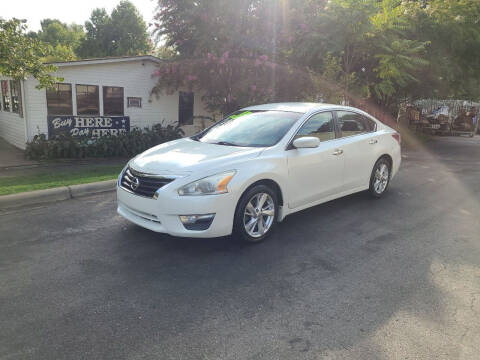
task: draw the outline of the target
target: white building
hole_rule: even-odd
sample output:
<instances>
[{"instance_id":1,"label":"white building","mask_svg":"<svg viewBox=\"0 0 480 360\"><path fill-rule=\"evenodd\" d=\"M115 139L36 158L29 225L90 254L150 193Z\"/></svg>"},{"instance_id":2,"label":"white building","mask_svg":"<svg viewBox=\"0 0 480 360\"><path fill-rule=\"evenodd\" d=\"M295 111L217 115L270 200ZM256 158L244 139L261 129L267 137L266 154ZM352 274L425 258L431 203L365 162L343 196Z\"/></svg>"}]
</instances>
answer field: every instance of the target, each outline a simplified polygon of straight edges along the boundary
<instances>
[{"instance_id":1,"label":"white building","mask_svg":"<svg viewBox=\"0 0 480 360\"><path fill-rule=\"evenodd\" d=\"M161 60L152 56L131 57L105 58L56 63L58 70L54 75L63 78L62 83L57 84L57 91L35 88L38 83L33 77L23 81L14 81L0 74L0 136L18 148L24 149L26 142L32 139L36 134L42 133L52 136L62 130L74 135L83 134L97 136L125 131L132 127L146 128L158 123L171 124L180 123L188 136L201 129L203 123L196 121L193 125L193 116L209 116L202 103L200 95L181 91L171 95L162 95L158 98L150 93L158 78L152 77L157 65Z\"/></svg>"}]
</instances>

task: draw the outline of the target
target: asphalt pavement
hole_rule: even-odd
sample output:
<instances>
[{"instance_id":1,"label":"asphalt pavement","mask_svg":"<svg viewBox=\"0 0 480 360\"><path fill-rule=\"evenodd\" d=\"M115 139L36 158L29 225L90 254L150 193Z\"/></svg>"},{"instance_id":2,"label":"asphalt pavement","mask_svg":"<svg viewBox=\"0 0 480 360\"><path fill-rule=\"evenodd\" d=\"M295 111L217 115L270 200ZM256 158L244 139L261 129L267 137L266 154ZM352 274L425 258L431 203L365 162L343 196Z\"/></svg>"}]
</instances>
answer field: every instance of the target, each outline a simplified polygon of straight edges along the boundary
<instances>
[{"instance_id":1,"label":"asphalt pavement","mask_svg":"<svg viewBox=\"0 0 480 360\"><path fill-rule=\"evenodd\" d=\"M227 239L182 239L154 233L131 224L116 215L114 193L64 201L39 207L0 212L0 359L253 359L478 359L480 352L480 138L437 138L422 148L407 153L400 172L383 198L375 201L362 193L324 204L288 217L269 240L254 246L244 246Z\"/></svg>"}]
</instances>

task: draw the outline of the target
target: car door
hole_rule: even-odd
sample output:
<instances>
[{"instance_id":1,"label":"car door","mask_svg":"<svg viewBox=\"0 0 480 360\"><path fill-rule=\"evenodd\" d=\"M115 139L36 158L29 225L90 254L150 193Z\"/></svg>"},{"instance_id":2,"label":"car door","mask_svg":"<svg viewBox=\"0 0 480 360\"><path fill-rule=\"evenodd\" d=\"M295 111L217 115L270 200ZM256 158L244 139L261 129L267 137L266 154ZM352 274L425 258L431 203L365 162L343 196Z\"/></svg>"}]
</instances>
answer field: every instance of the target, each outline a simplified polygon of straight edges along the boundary
<instances>
[{"instance_id":1,"label":"car door","mask_svg":"<svg viewBox=\"0 0 480 360\"><path fill-rule=\"evenodd\" d=\"M295 139L306 136L314 136L319 138L321 144L316 148L294 148L291 144L287 149L289 192L289 200L288 204L289 208L297 208L315 202L342 191L343 186L344 159L341 149L338 149L338 142L335 129L334 114L331 112L321 112L313 115L303 124L292 140L290 145Z\"/></svg>"},{"instance_id":2,"label":"car door","mask_svg":"<svg viewBox=\"0 0 480 360\"><path fill-rule=\"evenodd\" d=\"M339 146L344 152L345 169L344 174L344 185L345 191L368 187L369 182L372 169L376 160L378 141L378 135L376 132L376 123L362 114L350 111L337 111L336 115L339 132Z\"/></svg>"}]
</instances>

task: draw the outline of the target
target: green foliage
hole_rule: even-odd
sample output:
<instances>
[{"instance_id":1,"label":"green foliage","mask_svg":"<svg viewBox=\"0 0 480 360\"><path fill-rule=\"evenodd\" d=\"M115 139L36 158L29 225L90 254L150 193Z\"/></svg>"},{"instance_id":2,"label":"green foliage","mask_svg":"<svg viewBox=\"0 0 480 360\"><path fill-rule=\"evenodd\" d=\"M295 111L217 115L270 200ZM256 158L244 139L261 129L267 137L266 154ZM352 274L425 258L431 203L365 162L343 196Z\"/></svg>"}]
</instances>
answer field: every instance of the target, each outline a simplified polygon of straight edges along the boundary
<instances>
[{"instance_id":1,"label":"green foliage","mask_svg":"<svg viewBox=\"0 0 480 360\"><path fill-rule=\"evenodd\" d=\"M429 62L420 56L425 53L426 43L420 43L412 40L404 39L398 39L392 41L389 45L385 44L381 46L378 53L374 56L379 60L378 66L373 70L377 73L380 80L375 84L374 88L378 98L383 99L394 96L398 88L404 88L409 84L414 82L418 83L420 81L414 73L416 69L429 65Z\"/></svg>"},{"instance_id":2,"label":"green foliage","mask_svg":"<svg viewBox=\"0 0 480 360\"><path fill-rule=\"evenodd\" d=\"M36 33L30 33L29 36L33 37L47 44L51 45L52 49L52 53L43 60L47 62L64 61L69 61L78 59L76 53L85 36L85 35L82 25L73 24L69 25L56 19L45 19L41 21L41 29Z\"/></svg>"},{"instance_id":3,"label":"green foliage","mask_svg":"<svg viewBox=\"0 0 480 360\"><path fill-rule=\"evenodd\" d=\"M52 48L37 39L30 37L25 34L26 26L23 20L13 19L6 21L0 18L0 74L20 80L24 80L30 75L36 78L39 82L38 88L47 87L63 79L56 78L50 74L57 69L51 65L44 65L41 60L52 54Z\"/></svg>"},{"instance_id":4,"label":"green foliage","mask_svg":"<svg viewBox=\"0 0 480 360\"><path fill-rule=\"evenodd\" d=\"M157 29L155 33L158 39L176 55L167 63L161 64L155 74L158 78L158 84L152 91L157 94L164 92L171 93L181 88L193 89L201 92L208 109L213 112L228 113L245 105L263 102L287 100L308 100L315 92L310 70L290 65L279 49L277 42L284 41L284 30L289 26L289 22L282 20L281 2L274 0L259 1L243 0L228 2L219 0L185 1L176 1L160 0L159 7Z\"/></svg>"},{"instance_id":5,"label":"green foliage","mask_svg":"<svg viewBox=\"0 0 480 360\"><path fill-rule=\"evenodd\" d=\"M210 111L225 113L249 104L274 101L323 100L340 103L370 102L392 111L406 98L455 98L480 99L480 0L474 0L252 0L158 0L158 12L155 17L156 54L164 60L154 75L158 78L153 94L172 93L179 89L191 89L201 93ZM86 34L81 26L48 19L42 21L42 30L25 38L23 24L18 21L2 22L0 49L0 71L15 78L24 78L29 73L38 78L44 87L53 81L48 75L52 67L43 68L38 59L53 61L92 57L135 55L149 53L152 49L145 23L132 3L124 0L109 14L103 9L95 9L85 25Z\"/></svg>"},{"instance_id":6,"label":"green foliage","mask_svg":"<svg viewBox=\"0 0 480 360\"><path fill-rule=\"evenodd\" d=\"M204 58L190 60L169 62L160 65L154 75L158 77L158 83L151 92L158 95L164 92L171 94L181 87L200 91L203 95L202 98L210 112L218 112L226 114L246 105L279 100L299 100L306 99L307 94L313 92L314 83L309 72L300 71L287 65L272 63L266 55L255 58L246 56L240 57L231 57L228 51L221 56L209 54Z\"/></svg>"},{"instance_id":7,"label":"green foliage","mask_svg":"<svg viewBox=\"0 0 480 360\"><path fill-rule=\"evenodd\" d=\"M430 41L427 57L431 63L431 67L421 76L424 80L422 86L411 89L412 93L418 97L418 93L427 94L433 97L475 99L480 99L480 68L479 64L480 54L480 2L476 0L429 0L425 7L411 2L408 7L408 15L416 25L415 36L422 41Z\"/></svg>"},{"instance_id":8,"label":"green foliage","mask_svg":"<svg viewBox=\"0 0 480 360\"><path fill-rule=\"evenodd\" d=\"M130 1L122 0L112 11L110 15L103 9L94 9L91 14L90 20L85 23L85 31L83 26L75 24L67 24L55 19L44 19L41 23L41 31L28 33L30 39L43 43L48 52L41 60L45 62L68 61L75 60L79 58L88 58L112 56L129 56L145 54L151 52L152 46L145 22L135 7Z\"/></svg>"},{"instance_id":9,"label":"green foliage","mask_svg":"<svg viewBox=\"0 0 480 360\"><path fill-rule=\"evenodd\" d=\"M30 74L40 82L39 87L48 87L61 80L51 75L57 68L43 63L74 60L80 58L111 56L126 56L144 54L150 52L152 48L145 22L131 2L122 0L109 16L104 9L97 9L93 11L90 20L85 23L86 34L81 25L64 23L56 19L44 19L41 23L41 30L25 34L26 26L25 21L14 19L6 21L0 18L0 73L15 79L25 79Z\"/></svg>"},{"instance_id":10,"label":"green foliage","mask_svg":"<svg viewBox=\"0 0 480 360\"><path fill-rule=\"evenodd\" d=\"M72 47L66 45L58 44L53 48L52 54L48 56L43 59L46 63L54 62L71 61L76 60L78 59Z\"/></svg>"},{"instance_id":11,"label":"green foliage","mask_svg":"<svg viewBox=\"0 0 480 360\"><path fill-rule=\"evenodd\" d=\"M163 46L158 46L154 51L154 56L155 56L163 60L170 60L174 59L177 55L177 53L171 48L161 45Z\"/></svg>"},{"instance_id":12,"label":"green foliage","mask_svg":"<svg viewBox=\"0 0 480 360\"><path fill-rule=\"evenodd\" d=\"M123 0L113 10L110 16L104 9L97 9L93 10L90 20L85 23L86 37L77 51L78 55L82 58L113 56L126 56L139 55L149 53L152 49L152 45L150 41L145 22L135 7L130 1Z\"/></svg>"},{"instance_id":13,"label":"green foliage","mask_svg":"<svg viewBox=\"0 0 480 360\"><path fill-rule=\"evenodd\" d=\"M41 21L41 28L37 35L39 40L46 42L52 45L56 45L60 44L65 45L71 45L73 49L79 48L78 47L85 36L85 34L82 26L77 24L70 24L63 23L57 19L45 19Z\"/></svg>"},{"instance_id":14,"label":"green foliage","mask_svg":"<svg viewBox=\"0 0 480 360\"><path fill-rule=\"evenodd\" d=\"M109 180L117 178L124 164L120 165L124 161L113 161L119 165L109 164L102 161L91 164L84 164L77 166L55 167L55 172L47 167L45 169L39 168L12 176L0 176L0 196L10 194L51 188L65 186Z\"/></svg>"},{"instance_id":15,"label":"green foliage","mask_svg":"<svg viewBox=\"0 0 480 360\"><path fill-rule=\"evenodd\" d=\"M341 57L335 56L331 53L327 53L327 54L323 60L323 72L322 74L325 80L329 83L336 84L336 83L343 84L347 82L352 83L354 80L354 74L348 74L343 70L342 61ZM327 102L332 103L341 103L345 96L343 89L339 86L325 86L322 90L322 99Z\"/></svg>"},{"instance_id":16,"label":"green foliage","mask_svg":"<svg viewBox=\"0 0 480 360\"><path fill-rule=\"evenodd\" d=\"M480 98L480 25L480 2L476 0L327 0L294 0L286 1L264 0L241 0L233 2L218 0L177 1L159 0L156 28L157 39L170 51L169 64L161 65L157 74L158 82L153 92L170 92L179 88L193 88L202 91L209 108L223 112L255 102L309 99L321 99L334 102L371 102L393 111L401 100L407 98L430 97L451 97ZM260 87L270 89L264 97L252 92L252 85L256 90ZM267 58L273 71L263 71L261 58ZM297 78L305 84L304 89L296 82Z\"/></svg>"},{"instance_id":17,"label":"green foliage","mask_svg":"<svg viewBox=\"0 0 480 360\"><path fill-rule=\"evenodd\" d=\"M150 128L140 129L134 128L128 133L116 136L108 136L96 138L82 137L75 137L63 135L50 139L46 138L45 134L35 135L32 141L27 143L25 155L28 159L36 159L78 158L97 157L131 157L161 143L180 138L184 135L183 130L177 126L157 124Z\"/></svg>"}]
</instances>

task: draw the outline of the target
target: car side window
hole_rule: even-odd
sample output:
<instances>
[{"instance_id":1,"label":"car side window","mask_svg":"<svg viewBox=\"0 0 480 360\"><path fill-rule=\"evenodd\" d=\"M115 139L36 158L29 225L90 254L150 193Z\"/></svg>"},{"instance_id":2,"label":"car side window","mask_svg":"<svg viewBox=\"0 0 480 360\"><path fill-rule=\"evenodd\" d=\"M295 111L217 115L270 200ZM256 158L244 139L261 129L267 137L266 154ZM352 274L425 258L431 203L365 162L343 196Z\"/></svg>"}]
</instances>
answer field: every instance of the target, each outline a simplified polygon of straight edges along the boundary
<instances>
[{"instance_id":1,"label":"car side window","mask_svg":"<svg viewBox=\"0 0 480 360\"><path fill-rule=\"evenodd\" d=\"M296 134L294 139L309 136L317 137L321 142L330 140L335 139L335 133L333 115L331 112L323 112L314 115L307 120L302 126Z\"/></svg>"},{"instance_id":2,"label":"car side window","mask_svg":"<svg viewBox=\"0 0 480 360\"><path fill-rule=\"evenodd\" d=\"M377 124L371 119L365 116L363 116L363 118L366 128L368 132L372 132L376 131L377 127Z\"/></svg>"},{"instance_id":3,"label":"car side window","mask_svg":"<svg viewBox=\"0 0 480 360\"><path fill-rule=\"evenodd\" d=\"M375 131L376 125L372 120L368 119L364 116L353 112L343 111L338 111L337 116L339 128L341 132L341 137L346 137L359 134Z\"/></svg>"}]
</instances>

